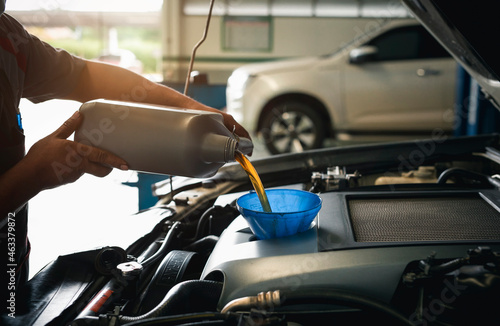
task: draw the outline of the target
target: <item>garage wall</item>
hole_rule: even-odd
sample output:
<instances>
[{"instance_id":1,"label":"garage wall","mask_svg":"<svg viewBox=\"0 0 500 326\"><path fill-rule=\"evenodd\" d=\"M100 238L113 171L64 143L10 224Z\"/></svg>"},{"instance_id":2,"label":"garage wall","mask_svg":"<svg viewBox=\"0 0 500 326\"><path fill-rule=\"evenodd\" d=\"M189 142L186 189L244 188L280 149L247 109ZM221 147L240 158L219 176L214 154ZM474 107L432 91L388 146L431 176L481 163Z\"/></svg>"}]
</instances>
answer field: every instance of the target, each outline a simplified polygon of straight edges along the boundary
<instances>
[{"instance_id":1,"label":"garage wall","mask_svg":"<svg viewBox=\"0 0 500 326\"><path fill-rule=\"evenodd\" d=\"M254 1L221 1L215 3L206 40L197 51L194 69L207 74L210 83L225 83L232 70L247 63L280 59L291 57L329 54L387 19L408 19L408 14L398 1L344 1L320 0L300 1L256 0ZM193 46L199 41L203 34L209 9L208 1L192 0L170 0L165 3L163 12L165 31L163 58L165 79L169 81L184 80Z\"/></svg>"}]
</instances>

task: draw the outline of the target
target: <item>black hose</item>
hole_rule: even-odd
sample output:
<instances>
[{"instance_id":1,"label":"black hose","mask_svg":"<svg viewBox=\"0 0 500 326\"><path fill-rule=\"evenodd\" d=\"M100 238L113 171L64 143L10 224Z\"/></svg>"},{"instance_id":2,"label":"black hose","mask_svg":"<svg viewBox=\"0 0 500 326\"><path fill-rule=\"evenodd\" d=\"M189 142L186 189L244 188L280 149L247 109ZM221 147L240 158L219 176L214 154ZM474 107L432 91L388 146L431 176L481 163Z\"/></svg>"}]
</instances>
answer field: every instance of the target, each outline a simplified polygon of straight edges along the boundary
<instances>
[{"instance_id":1,"label":"black hose","mask_svg":"<svg viewBox=\"0 0 500 326\"><path fill-rule=\"evenodd\" d=\"M156 253L141 263L144 267L146 267L151 264L155 262L159 259L163 257L170 244L174 238L175 232L177 228L180 224L180 222L174 222L170 229L165 237L161 246Z\"/></svg>"},{"instance_id":2,"label":"black hose","mask_svg":"<svg viewBox=\"0 0 500 326\"><path fill-rule=\"evenodd\" d=\"M213 213L216 210L217 206L212 206L212 207L206 210L201 216L198 222L194 237L190 239L189 240L193 241L198 240L207 222L207 221Z\"/></svg>"},{"instance_id":3,"label":"black hose","mask_svg":"<svg viewBox=\"0 0 500 326\"><path fill-rule=\"evenodd\" d=\"M463 266L468 263L468 259L466 258L458 258L443 263L438 265L433 265L428 267L428 270L426 270L426 262L424 261L421 262L421 269L425 272L429 274L434 274L443 275L451 272Z\"/></svg>"},{"instance_id":4,"label":"black hose","mask_svg":"<svg viewBox=\"0 0 500 326\"><path fill-rule=\"evenodd\" d=\"M189 251L191 251L199 253L211 253L215 247L219 239L220 238L214 235L209 235L194 242L184 248L184 250Z\"/></svg>"},{"instance_id":5,"label":"black hose","mask_svg":"<svg viewBox=\"0 0 500 326\"><path fill-rule=\"evenodd\" d=\"M281 307L292 305L325 304L330 304L346 306L358 308L365 310L369 310L381 313L388 316L402 325L412 325L408 318L400 312L387 304L378 300L354 293L336 289L320 288L309 288L289 292L281 291Z\"/></svg>"},{"instance_id":6,"label":"black hose","mask_svg":"<svg viewBox=\"0 0 500 326\"><path fill-rule=\"evenodd\" d=\"M441 184L445 184L448 180L451 177L456 176L462 178L466 178L479 181L481 183L489 183L488 176L482 174L467 170L459 168L450 168L442 172L438 178L437 183Z\"/></svg>"},{"instance_id":7,"label":"black hose","mask_svg":"<svg viewBox=\"0 0 500 326\"><path fill-rule=\"evenodd\" d=\"M213 281L197 280L191 280L177 284L169 291L165 297L154 309L147 313L139 316L121 316L119 321L123 324L156 317L168 315L176 315L188 313L207 311L215 311L217 303L222 292L222 283Z\"/></svg>"}]
</instances>

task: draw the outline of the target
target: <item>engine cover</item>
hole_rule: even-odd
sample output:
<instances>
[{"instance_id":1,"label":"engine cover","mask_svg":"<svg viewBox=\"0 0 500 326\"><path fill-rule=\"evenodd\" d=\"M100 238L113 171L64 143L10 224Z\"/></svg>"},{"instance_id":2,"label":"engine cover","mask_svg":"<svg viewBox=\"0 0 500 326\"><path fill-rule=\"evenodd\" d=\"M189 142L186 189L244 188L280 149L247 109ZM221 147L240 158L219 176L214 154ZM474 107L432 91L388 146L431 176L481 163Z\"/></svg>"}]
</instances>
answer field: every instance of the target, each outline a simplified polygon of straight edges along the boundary
<instances>
[{"instance_id":1,"label":"engine cover","mask_svg":"<svg viewBox=\"0 0 500 326\"><path fill-rule=\"evenodd\" d=\"M302 287L325 286L351 291L376 298L389 303L409 262L424 259L434 252L437 258L448 258L463 257L468 249L488 245L494 251L499 251L500 225L500 198L495 190L480 191L428 192L356 192L350 193L334 192L321 194L323 206L310 229L302 233L280 239L256 240L243 216L237 217L221 236L203 271L202 279L224 280L224 288L218 305L220 309L233 299L255 295L260 292L274 290L298 290ZM230 202L242 194L231 194L220 197L215 205Z\"/></svg>"}]
</instances>

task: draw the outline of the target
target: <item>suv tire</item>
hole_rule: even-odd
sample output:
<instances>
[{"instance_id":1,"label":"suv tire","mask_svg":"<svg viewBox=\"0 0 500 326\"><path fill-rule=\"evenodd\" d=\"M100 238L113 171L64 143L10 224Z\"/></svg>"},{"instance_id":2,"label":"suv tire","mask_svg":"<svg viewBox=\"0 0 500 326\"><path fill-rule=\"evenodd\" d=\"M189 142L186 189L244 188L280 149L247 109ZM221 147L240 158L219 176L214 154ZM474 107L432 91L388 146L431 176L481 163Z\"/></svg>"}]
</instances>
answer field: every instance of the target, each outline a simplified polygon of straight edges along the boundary
<instances>
[{"instance_id":1,"label":"suv tire","mask_svg":"<svg viewBox=\"0 0 500 326\"><path fill-rule=\"evenodd\" d=\"M297 100L283 100L273 104L263 115L260 131L264 138L265 144L271 154L278 154L294 152L300 152L311 149L321 147L326 135L323 119L319 113L309 104L303 101Z\"/></svg>"}]
</instances>

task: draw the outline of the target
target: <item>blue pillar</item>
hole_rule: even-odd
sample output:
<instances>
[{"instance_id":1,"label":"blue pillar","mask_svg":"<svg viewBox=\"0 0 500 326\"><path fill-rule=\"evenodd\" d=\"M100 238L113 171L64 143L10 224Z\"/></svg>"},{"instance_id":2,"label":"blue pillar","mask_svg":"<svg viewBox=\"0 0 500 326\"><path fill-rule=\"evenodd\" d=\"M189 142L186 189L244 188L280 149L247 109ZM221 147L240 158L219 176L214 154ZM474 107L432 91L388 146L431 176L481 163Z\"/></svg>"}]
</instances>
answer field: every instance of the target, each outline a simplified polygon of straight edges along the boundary
<instances>
[{"instance_id":1,"label":"blue pillar","mask_svg":"<svg viewBox=\"0 0 500 326\"><path fill-rule=\"evenodd\" d=\"M475 135L500 132L500 112L486 99L485 99L480 86L461 66L458 66L457 73L457 82L455 106L455 125L454 136Z\"/></svg>"},{"instance_id":2,"label":"blue pillar","mask_svg":"<svg viewBox=\"0 0 500 326\"><path fill-rule=\"evenodd\" d=\"M137 182L123 182L122 184L129 186L138 188L138 205L139 210L143 210L151 207L155 205L158 200L152 193L152 185L156 183L169 178L169 175L152 174L148 173L137 172Z\"/></svg>"}]
</instances>

